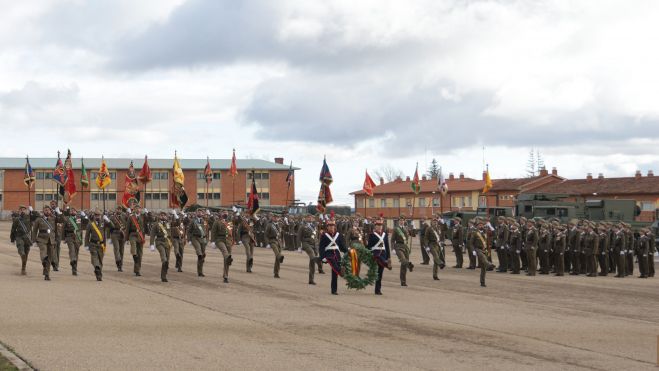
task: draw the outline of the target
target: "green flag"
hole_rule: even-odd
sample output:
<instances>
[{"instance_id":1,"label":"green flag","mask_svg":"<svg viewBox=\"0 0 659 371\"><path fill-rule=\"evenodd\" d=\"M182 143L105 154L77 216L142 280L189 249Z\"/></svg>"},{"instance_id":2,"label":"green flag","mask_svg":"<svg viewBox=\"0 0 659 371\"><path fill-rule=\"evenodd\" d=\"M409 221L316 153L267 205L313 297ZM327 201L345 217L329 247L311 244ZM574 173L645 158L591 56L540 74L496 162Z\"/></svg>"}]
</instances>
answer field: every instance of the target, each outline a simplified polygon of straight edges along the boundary
<instances>
[{"instance_id":1,"label":"green flag","mask_svg":"<svg viewBox=\"0 0 659 371\"><path fill-rule=\"evenodd\" d=\"M84 165L84 159L81 159L81 177L80 179L81 185L83 189L88 187L89 186L89 182L88 175L86 171L86 169Z\"/></svg>"}]
</instances>

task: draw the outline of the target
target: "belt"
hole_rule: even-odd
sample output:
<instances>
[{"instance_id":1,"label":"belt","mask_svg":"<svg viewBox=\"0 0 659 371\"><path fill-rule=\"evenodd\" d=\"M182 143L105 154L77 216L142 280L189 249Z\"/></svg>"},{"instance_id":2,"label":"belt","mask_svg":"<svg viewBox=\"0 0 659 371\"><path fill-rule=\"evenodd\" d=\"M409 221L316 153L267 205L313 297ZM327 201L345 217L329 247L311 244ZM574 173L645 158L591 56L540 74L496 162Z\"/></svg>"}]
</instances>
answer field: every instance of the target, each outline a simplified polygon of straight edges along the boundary
<instances>
[{"instance_id":1,"label":"belt","mask_svg":"<svg viewBox=\"0 0 659 371\"><path fill-rule=\"evenodd\" d=\"M49 233L49 231L47 230L39 230L39 233Z\"/></svg>"},{"instance_id":2,"label":"belt","mask_svg":"<svg viewBox=\"0 0 659 371\"><path fill-rule=\"evenodd\" d=\"M338 250L338 246L329 246L324 249L326 250Z\"/></svg>"}]
</instances>

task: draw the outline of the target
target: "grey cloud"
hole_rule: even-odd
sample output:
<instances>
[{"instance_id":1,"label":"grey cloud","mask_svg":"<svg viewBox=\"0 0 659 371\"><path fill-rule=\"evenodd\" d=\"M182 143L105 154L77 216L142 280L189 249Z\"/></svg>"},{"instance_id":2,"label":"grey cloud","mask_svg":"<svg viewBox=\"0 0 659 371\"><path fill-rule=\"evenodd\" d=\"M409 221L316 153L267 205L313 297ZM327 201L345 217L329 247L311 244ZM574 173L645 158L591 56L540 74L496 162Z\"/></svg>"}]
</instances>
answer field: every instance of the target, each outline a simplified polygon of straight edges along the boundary
<instances>
[{"instance_id":1,"label":"grey cloud","mask_svg":"<svg viewBox=\"0 0 659 371\"><path fill-rule=\"evenodd\" d=\"M39 110L51 105L63 103L70 103L74 102L78 99L80 88L75 84L71 84L67 86L49 86L33 81L28 81L22 88L12 90L5 92L0 92L0 106L9 109L35 109Z\"/></svg>"},{"instance_id":2,"label":"grey cloud","mask_svg":"<svg viewBox=\"0 0 659 371\"><path fill-rule=\"evenodd\" d=\"M577 111L554 116L549 123L539 125L520 120L489 116L487 112L494 102L493 94L482 92L472 92L462 95L458 101L443 99L440 94L441 88L452 87L450 82L408 87L394 79L384 82L366 75L356 73L343 75L296 74L267 82L260 86L245 112L244 121L257 127L257 134L261 139L292 140L352 146L365 140L385 138L386 155L397 156L409 153L411 147L422 148L442 153L479 144L515 147L571 147L570 151L579 152L592 146L630 145L626 141L641 138L656 138L659 131L659 122L618 115L590 106Z\"/></svg>"}]
</instances>

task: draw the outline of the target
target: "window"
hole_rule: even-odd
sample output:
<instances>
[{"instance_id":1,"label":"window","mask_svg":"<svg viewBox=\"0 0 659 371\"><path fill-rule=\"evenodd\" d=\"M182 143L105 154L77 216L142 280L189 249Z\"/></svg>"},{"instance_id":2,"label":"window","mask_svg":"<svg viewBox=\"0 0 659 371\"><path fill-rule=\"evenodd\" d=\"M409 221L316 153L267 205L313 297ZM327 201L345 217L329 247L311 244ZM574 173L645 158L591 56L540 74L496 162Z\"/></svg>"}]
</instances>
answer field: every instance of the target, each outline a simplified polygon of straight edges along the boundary
<instances>
[{"instance_id":1,"label":"window","mask_svg":"<svg viewBox=\"0 0 659 371\"><path fill-rule=\"evenodd\" d=\"M369 201L369 208L374 208L375 206L375 200L372 198L370 198Z\"/></svg>"},{"instance_id":2,"label":"window","mask_svg":"<svg viewBox=\"0 0 659 371\"><path fill-rule=\"evenodd\" d=\"M394 198L393 201L393 207L395 208L399 208L400 206L400 199L398 198Z\"/></svg>"},{"instance_id":3,"label":"window","mask_svg":"<svg viewBox=\"0 0 659 371\"><path fill-rule=\"evenodd\" d=\"M385 208L387 207L387 203L385 198L381 199L380 200L380 206L381 208Z\"/></svg>"},{"instance_id":4,"label":"window","mask_svg":"<svg viewBox=\"0 0 659 371\"><path fill-rule=\"evenodd\" d=\"M439 198L433 198L432 202L432 206L434 207L438 207L440 206L439 202Z\"/></svg>"},{"instance_id":5,"label":"window","mask_svg":"<svg viewBox=\"0 0 659 371\"><path fill-rule=\"evenodd\" d=\"M562 217L567 217L568 215L568 209L566 208L558 208L557 211L557 216Z\"/></svg>"},{"instance_id":6,"label":"window","mask_svg":"<svg viewBox=\"0 0 659 371\"><path fill-rule=\"evenodd\" d=\"M159 200L160 198L160 193L153 193L152 196L152 200Z\"/></svg>"},{"instance_id":7,"label":"window","mask_svg":"<svg viewBox=\"0 0 659 371\"><path fill-rule=\"evenodd\" d=\"M204 200L205 198L205 194L203 193L197 193L197 199L200 200Z\"/></svg>"},{"instance_id":8,"label":"window","mask_svg":"<svg viewBox=\"0 0 659 371\"><path fill-rule=\"evenodd\" d=\"M550 208L546 209L546 215L556 215L556 209L554 208Z\"/></svg>"},{"instance_id":9,"label":"window","mask_svg":"<svg viewBox=\"0 0 659 371\"><path fill-rule=\"evenodd\" d=\"M45 179L45 173L43 172L37 172L36 174L36 178L37 180L41 180Z\"/></svg>"},{"instance_id":10,"label":"window","mask_svg":"<svg viewBox=\"0 0 659 371\"><path fill-rule=\"evenodd\" d=\"M420 198L419 201L419 207L425 207L426 205L426 199L424 198Z\"/></svg>"},{"instance_id":11,"label":"window","mask_svg":"<svg viewBox=\"0 0 659 371\"><path fill-rule=\"evenodd\" d=\"M116 180L116 172L112 171L114 172L109 172L110 174L110 179L115 180Z\"/></svg>"},{"instance_id":12,"label":"window","mask_svg":"<svg viewBox=\"0 0 659 371\"><path fill-rule=\"evenodd\" d=\"M205 174L202 172L198 172L197 175L197 179L200 180L205 180Z\"/></svg>"},{"instance_id":13,"label":"window","mask_svg":"<svg viewBox=\"0 0 659 371\"><path fill-rule=\"evenodd\" d=\"M53 199L53 194L45 194L44 196L44 200L47 201L52 201Z\"/></svg>"},{"instance_id":14,"label":"window","mask_svg":"<svg viewBox=\"0 0 659 371\"><path fill-rule=\"evenodd\" d=\"M36 197L36 201L43 201L44 199L44 195L42 194L36 194L35 197Z\"/></svg>"},{"instance_id":15,"label":"window","mask_svg":"<svg viewBox=\"0 0 659 371\"><path fill-rule=\"evenodd\" d=\"M53 174L49 172L46 172L45 175L45 179L51 179L53 178Z\"/></svg>"},{"instance_id":16,"label":"window","mask_svg":"<svg viewBox=\"0 0 659 371\"><path fill-rule=\"evenodd\" d=\"M266 180L270 179L269 178L269 173L262 173L261 175L261 179Z\"/></svg>"},{"instance_id":17,"label":"window","mask_svg":"<svg viewBox=\"0 0 659 371\"><path fill-rule=\"evenodd\" d=\"M221 198L221 194L219 193L214 193L212 194L213 198L213 199L218 200L222 199Z\"/></svg>"},{"instance_id":18,"label":"window","mask_svg":"<svg viewBox=\"0 0 659 371\"><path fill-rule=\"evenodd\" d=\"M533 210L533 206L531 205L525 205L524 208L524 212L529 213L531 213Z\"/></svg>"},{"instance_id":19,"label":"window","mask_svg":"<svg viewBox=\"0 0 659 371\"><path fill-rule=\"evenodd\" d=\"M213 174L213 178L214 180L218 180L221 179L221 173L219 172L214 172Z\"/></svg>"},{"instance_id":20,"label":"window","mask_svg":"<svg viewBox=\"0 0 659 371\"><path fill-rule=\"evenodd\" d=\"M106 195L107 199L111 200L116 201L116 193L106 193Z\"/></svg>"},{"instance_id":21,"label":"window","mask_svg":"<svg viewBox=\"0 0 659 371\"><path fill-rule=\"evenodd\" d=\"M648 201L642 201L640 207L641 205L641 211L654 211L656 207L656 205L654 202Z\"/></svg>"},{"instance_id":22,"label":"window","mask_svg":"<svg viewBox=\"0 0 659 371\"><path fill-rule=\"evenodd\" d=\"M160 193L160 199L163 200L167 200L168 198L168 193Z\"/></svg>"},{"instance_id":23,"label":"window","mask_svg":"<svg viewBox=\"0 0 659 371\"><path fill-rule=\"evenodd\" d=\"M263 193L260 194L260 199L267 200L269 200L269 193L267 192Z\"/></svg>"}]
</instances>

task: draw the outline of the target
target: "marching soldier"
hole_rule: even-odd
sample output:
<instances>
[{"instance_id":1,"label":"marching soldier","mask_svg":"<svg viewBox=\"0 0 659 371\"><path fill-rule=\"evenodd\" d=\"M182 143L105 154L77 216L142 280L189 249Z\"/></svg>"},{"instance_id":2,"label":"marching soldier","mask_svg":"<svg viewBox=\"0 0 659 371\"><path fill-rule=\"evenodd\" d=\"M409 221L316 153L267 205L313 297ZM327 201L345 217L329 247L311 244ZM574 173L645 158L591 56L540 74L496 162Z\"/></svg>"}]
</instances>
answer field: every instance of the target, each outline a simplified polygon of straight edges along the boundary
<instances>
[{"instance_id":1,"label":"marching soldier","mask_svg":"<svg viewBox=\"0 0 659 371\"><path fill-rule=\"evenodd\" d=\"M487 235L485 231L485 226L483 221L479 219L477 223L477 226L472 238L473 242L474 250L473 254L476 254L479 262L481 272L480 273L480 283L481 287L486 287L485 280L486 275L486 271L494 266L489 260L487 256Z\"/></svg>"},{"instance_id":2,"label":"marching soldier","mask_svg":"<svg viewBox=\"0 0 659 371\"><path fill-rule=\"evenodd\" d=\"M383 230L383 219L379 219L375 222L374 231L368 236L367 248L369 248L373 254L374 259L378 266L378 276L375 285L375 295L382 295L381 289L383 272L385 267L391 271L390 251L389 240L386 231Z\"/></svg>"},{"instance_id":3,"label":"marching soldier","mask_svg":"<svg viewBox=\"0 0 659 371\"><path fill-rule=\"evenodd\" d=\"M326 230L321 237L319 244L320 256L323 256L322 261L330 265L331 269L331 291L332 295L337 295L338 276L342 275L340 266L341 256L341 252L346 253L347 249L345 241L342 235L336 231L336 222L331 218L325 225Z\"/></svg>"},{"instance_id":4,"label":"marching soldier","mask_svg":"<svg viewBox=\"0 0 659 371\"><path fill-rule=\"evenodd\" d=\"M173 247L169 232L170 228L168 224L168 217L166 212L161 211L159 215L159 219L150 226L150 251L154 252L157 248L161 261L161 282L168 282L167 275L169 264L170 254Z\"/></svg>"},{"instance_id":5,"label":"marching soldier","mask_svg":"<svg viewBox=\"0 0 659 371\"><path fill-rule=\"evenodd\" d=\"M420 221L420 231L419 240L421 251L422 257L422 261L421 265L429 265L430 258L426 249L427 245L427 243L425 239L426 229L428 225L424 217Z\"/></svg>"},{"instance_id":6,"label":"marching soldier","mask_svg":"<svg viewBox=\"0 0 659 371\"><path fill-rule=\"evenodd\" d=\"M279 219L278 215L272 214L271 221L267 224L264 235L265 242L269 248L271 248L275 256L274 269L274 277L279 278L280 263L281 265L284 261L284 257L281 253L281 246L280 242L282 238L278 223ZM290 227L290 224L285 226ZM289 244L292 245L292 240Z\"/></svg>"},{"instance_id":7,"label":"marching soldier","mask_svg":"<svg viewBox=\"0 0 659 371\"><path fill-rule=\"evenodd\" d=\"M444 255L440 245L442 240L441 237L441 232L438 225L438 221L435 219L433 219L430 227L426 228L425 237L426 242L427 240L426 252L433 257L433 280L439 280L438 275L438 270L445 267Z\"/></svg>"},{"instance_id":8,"label":"marching soldier","mask_svg":"<svg viewBox=\"0 0 659 371\"><path fill-rule=\"evenodd\" d=\"M462 268L463 264L463 258L464 236L464 232L461 223L461 218L456 217L452 219L454 223L452 227L452 243L454 251L456 258L456 264L453 268Z\"/></svg>"},{"instance_id":9,"label":"marching soldier","mask_svg":"<svg viewBox=\"0 0 659 371\"><path fill-rule=\"evenodd\" d=\"M228 222L228 214L223 212L222 216L215 221L211 229L211 236L214 246L219 249L223 256L223 283L229 283L228 278L229 268L233 261L231 254L232 252L232 234L230 225Z\"/></svg>"},{"instance_id":10,"label":"marching soldier","mask_svg":"<svg viewBox=\"0 0 659 371\"><path fill-rule=\"evenodd\" d=\"M83 239L81 226L78 218L78 214L76 208L69 208L64 211L63 220L64 220L63 227L63 235L69 251L70 264L72 271L72 275L77 276L77 264L80 246L82 245Z\"/></svg>"},{"instance_id":11,"label":"marching soldier","mask_svg":"<svg viewBox=\"0 0 659 371\"><path fill-rule=\"evenodd\" d=\"M52 212L55 217L55 243L53 247L53 254L51 257L51 263L53 271L59 271L59 261L61 249L61 238L63 234L63 222L62 213L58 206L58 202L53 199L50 203L50 207Z\"/></svg>"},{"instance_id":12,"label":"marching soldier","mask_svg":"<svg viewBox=\"0 0 659 371\"><path fill-rule=\"evenodd\" d=\"M240 240L245 250L246 258L246 272L251 274L253 265L253 253L254 249L255 239L253 232L253 222L246 218L242 218L241 223L239 228Z\"/></svg>"},{"instance_id":13,"label":"marching soldier","mask_svg":"<svg viewBox=\"0 0 659 371\"><path fill-rule=\"evenodd\" d=\"M87 226L85 237L85 245L90 254L91 264L92 264L97 281L102 281L102 271L103 259L106 247L105 246L105 238L102 231L103 227L101 223L102 212L96 210L93 215ZM105 216L102 216L106 223L109 219Z\"/></svg>"},{"instance_id":14,"label":"marching soldier","mask_svg":"<svg viewBox=\"0 0 659 371\"><path fill-rule=\"evenodd\" d=\"M173 216L170 225L170 234L176 260L175 265L177 272L182 272L182 264L184 252L184 248L186 244L186 239L185 232L186 228L183 213L180 217L176 210L172 210Z\"/></svg>"},{"instance_id":15,"label":"marching soldier","mask_svg":"<svg viewBox=\"0 0 659 371\"><path fill-rule=\"evenodd\" d=\"M410 254L411 250L409 245L410 237L404 225L399 222L395 227L391 239L392 244L400 263L400 280L401 286L407 286L406 281L406 275L408 268L411 273L415 267L410 260Z\"/></svg>"},{"instance_id":16,"label":"marching soldier","mask_svg":"<svg viewBox=\"0 0 659 371\"><path fill-rule=\"evenodd\" d=\"M306 222L299 227L297 237L298 243L309 258L309 279L308 284L315 285L314 277L316 264L321 268L321 262L318 253L315 248L316 242L316 229L313 223L313 216L307 214L306 218Z\"/></svg>"},{"instance_id":17,"label":"marching soldier","mask_svg":"<svg viewBox=\"0 0 659 371\"><path fill-rule=\"evenodd\" d=\"M11 242L16 244L18 254L21 258L21 275L26 275L26 266L28 257L32 243L32 222L36 217L36 213L33 213L32 207L30 205L29 210L24 206L20 206L18 215L13 219L10 235Z\"/></svg>"},{"instance_id":18,"label":"marching soldier","mask_svg":"<svg viewBox=\"0 0 659 371\"><path fill-rule=\"evenodd\" d=\"M648 239L649 243L648 269L648 277L655 277L655 272L654 255L656 252L656 238L654 234L650 228L646 228L645 234Z\"/></svg>"},{"instance_id":19,"label":"marching soldier","mask_svg":"<svg viewBox=\"0 0 659 371\"><path fill-rule=\"evenodd\" d=\"M204 216L204 210L200 208L196 210L196 215L189 222L187 233L195 250L197 257L197 269L198 277L206 277L203 273L203 265L205 260L206 254L205 252L207 243L207 222Z\"/></svg>"},{"instance_id":20,"label":"marching soldier","mask_svg":"<svg viewBox=\"0 0 659 371\"><path fill-rule=\"evenodd\" d=\"M122 272L123 261L126 239L127 228L128 224L122 206L118 206L115 212L109 217L110 221L107 225L113 247L115 262L118 272Z\"/></svg>"},{"instance_id":21,"label":"marching soldier","mask_svg":"<svg viewBox=\"0 0 659 371\"><path fill-rule=\"evenodd\" d=\"M527 229L525 241L525 249L527 257L527 265L528 271L527 276L536 276L537 265L536 252L538 248L539 235L537 229L536 229L532 220L528 220L527 223Z\"/></svg>"},{"instance_id":22,"label":"marching soldier","mask_svg":"<svg viewBox=\"0 0 659 371\"><path fill-rule=\"evenodd\" d=\"M476 255L472 253L474 252L472 241L473 242L472 238L474 233L476 229L474 224L474 220L468 220L468 226L466 236L466 245L467 253L469 260L469 265L467 269L473 270L476 269Z\"/></svg>"},{"instance_id":23,"label":"marching soldier","mask_svg":"<svg viewBox=\"0 0 659 371\"><path fill-rule=\"evenodd\" d=\"M145 227L146 223L145 221L146 215L142 214L142 210L140 204L133 205L133 213L128 209L129 216L128 227L127 226L128 239L131 246L131 255L133 256L134 264L134 272L135 276L141 276L141 265L143 254L143 246L145 242Z\"/></svg>"},{"instance_id":24,"label":"marching soldier","mask_svg":"<svg viewBox=\"0 0 659 371\"><path fill-rule=\"evenodd\" d=\"M52 214L52 210L50 206L47 205L43 207L43 214L34 220L32 233L39 247L41 260L43 269L44 280L50 281L49 273L50 273L51 260L55 253L56 233L56 219Z\"/></svg>"}]
</instances>

